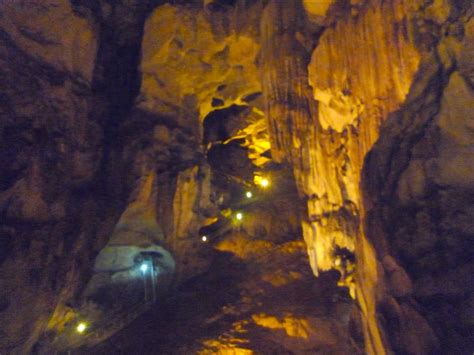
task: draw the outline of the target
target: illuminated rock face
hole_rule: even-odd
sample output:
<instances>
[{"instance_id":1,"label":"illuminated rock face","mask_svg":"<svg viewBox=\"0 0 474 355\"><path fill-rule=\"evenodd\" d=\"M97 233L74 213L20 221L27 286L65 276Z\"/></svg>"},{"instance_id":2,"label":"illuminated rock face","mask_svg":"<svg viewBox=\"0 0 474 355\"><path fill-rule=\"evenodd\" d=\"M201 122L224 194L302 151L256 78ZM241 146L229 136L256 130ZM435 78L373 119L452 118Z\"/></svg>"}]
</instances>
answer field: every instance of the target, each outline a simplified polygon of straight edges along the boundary
<instances>
[{"instance_id":1,"label":"illuminated rock face","mask_svg":"<svg viewBox=\"0 0 474 355\"><path fill-rule=\"evenodd\" d=\"M212 0L160 5L154 1L91 2L50 0L46 1L4 1L0 6L0 161L0 352L29 351L46 328L56 330L74 317L75 302L87 280L96 255L106 244L127 245L134 251L152 244L169 251L176 265L176 284L184 283L208 269L216 255L199 241L201 227L215 220L221 206L230 203L220 169L246 183L255 172L280 163L290 166L298 192L246 217L246 234L233 233L215 245L219 253L230 253L253 272L238 274L239 284L231 290L243 296L219 314L226 317L238 308L236 322L221 328L233 332L235 344L220 337L199 337L200 351L248 351L239 341L252 339L254 349L300 351L346 352L358 349L349 345L348 313L323 320L305 299L313 280L303 251L306 247L313 275L334 269L341 271L340 286L347 286L359 305L368 354L472 351L472 228L473 212L472 137L474 27L468 2L440 0L390 1L238 1ZM283 302L281 290L291 291L294 285L299 290ZM334 295L334 291L318 294L318 303ZM299 197L307 208L301 217ZM248 338L236 336L244 329L250 333ZM208 274L202 281L214 281Z\"/></svg>"},{"instance_id":2,"label":"illuminated rock face","mask_svg":"<svg viewBox=\"0 0 474 355\"><path fill-rule=\"evenodd\" d=\"M325 31L312 55L309 71L309 78L315 99L318 103L318 121L320 129L311 153L314 162L307 190L316 196L308 205L308 213L317 219L308 231L310 243L316 250L316 264L322 269L342 267L337 254L338 248L345 248L354 253L359 262L357 266L357 291L352 294L357 297L367 317L366 329L368 350L379 354L384 347L375 320L375 302L369 295L376 282L377 267L373 257L365 259L365 253L371 253L371 247L367 244L363 225L366 208L360 188L362 170L365 156L379 136L380 125L390 113L400 108L411 86L420 61L421 54L415 44L411 27L415 16L416 2L368 6L354 16L347 16L337 21L335 26ZM346 280L351 288L356 287L350 274Z\"/></svg>"},{"instance_id":3,"label":"illuminated rock face","mask_svg":"<svg viewBox=\"0 0 474 355\"><path fill-rule=\"evenodd\" d=\"M434 351L440 346L446 349L463 349L462 337L468 333L470 325L464 322L453 341L442 340L449 328L443 315L422 317L423 312L431 312L429 300L437 294L436 281L428 264L437 270L449 270L451 283L459 277L463 281L452 291L463 305L452 309L458 316L469 309L470 282L465 276L470 267L464 252L472 235L461 221L470 215L469 204L472 188L468 159L472 159L472 137L465 131L472 123L468 117L472 114L472 87L468 90L472 67L465 64L458 68L461 75L453 71L455 63L463 63L471 50L467 40L470 26L463 26L465 8L438 1L426 8L423 1L405 2L373 2L369 5L355 7L326 29L313 52L307 75L317 104L308 101L309 90L306 84L306 54L301 44L301 23L293 22L292 11L275 1L266 8L267 18L263 18L263 84L273 150L278 160L287 159L292 162L298 186L308 201L308 216L304 231L313 270L340 269L364 312L367 351L374 353L389 351L423 353ZM458 219L437 230L433 220L436 211L456 214L457 207L449 207L448 199L466 209ZM355 253L356 273L353 279L351 262L345 264L340 249ZM418 286L426 292L420 302L422 312L411 306ZM428 202L430 191L444 198ZM381 137L365 166L366 155ZM443 253L458 255L450 261L442 257ZM435 249L438 243L448 243L442 252ZM412 329L405 333L390 322ZM438 121L427 134L427 122ZM452 192L442 192L444 186L456 186ZM448 300L438 303L444 309L449 309ZM398 220L400 211L406 211L404 219ZM416 330L419 339L411 337Z\"/></svg>"},{"instance_id":4,"label":"illuminated rock face","mask_svg":"<svg viewBox=\"0 0 474 355\"><path fill-rule=\"evenodd\" d=\"M181 124L189 126L195 124L195 110L203 119L213 108L213 102L219 101L221 107L229 106L234 103L245 103L242 99L261 90L255 62L259 48L258 39L255 32L260 6L257 4L243 12L230 11L214 15L194 7L180 7L165 5L156 9L147 21L143 43L144 47L141 68L143 76L139 107L147 111L179 117Z\"/></svg>"}]
</instances>

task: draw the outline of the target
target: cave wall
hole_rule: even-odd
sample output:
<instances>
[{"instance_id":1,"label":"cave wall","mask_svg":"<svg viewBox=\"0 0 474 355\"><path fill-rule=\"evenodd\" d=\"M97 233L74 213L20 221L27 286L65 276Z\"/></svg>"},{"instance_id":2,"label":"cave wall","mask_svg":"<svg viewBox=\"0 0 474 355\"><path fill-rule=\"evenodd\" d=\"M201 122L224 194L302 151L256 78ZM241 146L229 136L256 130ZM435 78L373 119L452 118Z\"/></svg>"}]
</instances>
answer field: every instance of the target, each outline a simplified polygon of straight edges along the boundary
<instances>
[{"instance_id":1,"label":"cave wall","mask_svg":"<svg viewBox=\"0 0 474 355\"><path fill-rule=\"evenodd\" d=\"M302 13L297 3L289 5L270 0L262 20L262 81L274 157L292 162L298 187L307 201L307 217L303 224L311 264L316 275L320 270L337 269L342 273L341 285L348 286L362 309L367 352L381 354L387 352L422 354L443 351L465 352L470 341L464 340L472 326L469 321L472 288L467 255L471 254L472 231L464 221L469 220L472 190L471 181L472 138L469 132L472 124L472 63L472 51L469 38L472 7L468 3L412 1L359 1L336 11L332 18L326 17L326 28L309 55L307 42L311 42L311 26L295 20L295 13ZM303 3L310 19L321 21L320 12L330 12L309 1ZM352 259L344 259L341 249L355 254L355 273ZM452 285L449 292L440 285Z\"/></svg>"},{"instance_id":2,"label":"cave wall","mask_svg":"<svg viewBox=\"0 0 474 355\"><path fill-rule=\"evenodd\" d=\"M175 283L179 283L206 270L210 261L199 240L199 228L215 215L215 202L211 201L211 174L204 155L200 122L216 105L246 104L260 91L254 61L257 50L255 36L250 37L258 11L236 24L234 11L225 17L211 16L199 3L175 7L164 5L153 11L160 1L102 2L52 0L47 2L29 1L1 2L1 77L3 90L1 104L1 215L1 306L0 351L27 352L36 344L35 350L46 351L56 332L74 324L83 291L92 272L95 257L107 242L138 245L158 243L171 252L177 264ZM197 69L192 77L184 68Z\"/></svg>"},{"instance_id":3,"label":"cave wall","mask_svg":"<svg viewBox=\"0 0 474 355\"><path fill-rule=\"evenodd\" d=\"M0 352L28 353L47 326L51 316L55 313L49 324L54 327L62 319L75 298L87 279L96 253L105 243L124 205L129 189L123 169L122 147L115 139L119 134L116 128L124 119L137 93L137 64L141 43L141 33L150 2L117 2L112 6L96 3L98 8L89 8L81 2L52 1L3 1L0 6L0 63L2 98L0 103L2 180L0 197L1 245L0 283L2 287L1 299Z\"/></svg>"},{"instance_id":4,"label":"cave wall","mask_svg":"<svg viewBox=\"0 0 474 355\"><path fill-rule=\"evenodd\" d=\"M386 284L385 296L378 298L382 323L394 339L390 341L394 352L411 351L421 353L438 351L462 354L472 352L473 344L469 337L472 332L472 237L472 214L473 178L472 174L473 142L472 130L473 120L472 51L472 9L466 4L445 4L435 3L428 11L431 29L421 33L425 49L417 76L404 103L399 110L393 113L382 127L380 139L367 159L363 178L368 206L367 229L368 236L376 247L377 258L383 267L380 273ZM428 33L433 41L425 41ZM417 335L402 334L406 330Z\"/></svg>"}]
</instances>

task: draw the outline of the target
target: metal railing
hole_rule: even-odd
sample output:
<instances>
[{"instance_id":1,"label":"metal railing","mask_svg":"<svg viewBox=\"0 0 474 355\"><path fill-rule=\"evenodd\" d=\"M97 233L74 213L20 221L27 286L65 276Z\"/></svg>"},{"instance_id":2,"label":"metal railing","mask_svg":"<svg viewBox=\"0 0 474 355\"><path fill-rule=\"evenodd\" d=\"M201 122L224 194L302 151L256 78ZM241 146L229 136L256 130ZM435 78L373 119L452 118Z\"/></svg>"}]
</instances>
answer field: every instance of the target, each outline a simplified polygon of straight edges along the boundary
<instances>
[{"instance_id":1,"label":"metal railing","mask_svg":"<svg viewBox=\"0 0 474 355\"><path fill-rule=\"evenodd\" d=\"M109 318L105 321L97 324L88 332L84 334L74 336L74 340L69 338L66 345L68 349L73 349L85 345L91 346L102 342L119 331L124 328L153 306L155 302L142 302L144 303L139 303L119 314L115 314L113 318Z\"/></svg>"},{"instance_id":2,"label":"metal railing","mask_svg":"<svg viewBox=\"0 0 474 355\"><path fill-rule=\"evenodd\" d=\"M111 317L107 317L104 321L95 323L93 327L87 332L79 334L75 333L72 329L61 337L59 343L65 346L59 346L69 349L73 349L85 345L91 346L100 343L116 333L128 325L134 320L153 306L157 300L157 284L156 280L157 274L154 263L153 258L147 254L141 264L141 268L143 280L144 294L144 301L136 303L119 313L113 313Z\"/></svg>"}]
</instances>

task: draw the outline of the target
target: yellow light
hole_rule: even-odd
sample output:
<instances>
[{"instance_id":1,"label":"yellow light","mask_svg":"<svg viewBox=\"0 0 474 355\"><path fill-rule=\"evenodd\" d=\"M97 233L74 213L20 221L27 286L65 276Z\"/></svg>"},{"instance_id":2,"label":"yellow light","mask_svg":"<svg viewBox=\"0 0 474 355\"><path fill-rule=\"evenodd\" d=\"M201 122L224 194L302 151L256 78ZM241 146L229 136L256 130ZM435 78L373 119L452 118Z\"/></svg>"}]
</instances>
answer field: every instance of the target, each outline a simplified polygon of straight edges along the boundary
<instances>
[{"instance_id":1,"label":"yellow light","mask_svg":"<svg viewBox=\"0 0 474 355\"><path fill-rule=\"evenodd\" d=\"M82 333L86 330L87 326L86 323L82 322L80 323L79 323L76 329L78 333Z\"/></svg>"},{"instance_id":2,"label":"yellow light","mask_svg":"<svg viewBox=\"0 0 474 355\"><path fill-rule=\"evenodd\" d=\"M260 182L260 185L265 188L266 187L268 187L270 183L268 179L264 178L262 178Z\"/></svg>"},{"instance_id":3,"label":"yellow light","mask_svg":"<svg viewBox=\"0 0 474 355\"><path fill-rule=\"evenodd\" d=\"M204 242L208 241L207 240L207 235L206 237L205 235L201 237L201 240Z\"/></svg>"},{"instance_id":4,"label":"yellow light","mask_svg":"<svg viewBox=\"0 0 474 355\"><path fill-rule=\"evenodd\" d=\"M236 214L236 219L238 220L242 220L243 218L243 214L239 212Z\"/></svg>"},{"instance_id":5,"label":"yellow light","mask_svg":"<svg viewBox=\"0 0 474 355\"><path fill-rule=\"evenodd\" d=\"M248 191L246 193L246 197L248 198L252 198L253 195L252 192Z\"/></svg>"}]
</instances>

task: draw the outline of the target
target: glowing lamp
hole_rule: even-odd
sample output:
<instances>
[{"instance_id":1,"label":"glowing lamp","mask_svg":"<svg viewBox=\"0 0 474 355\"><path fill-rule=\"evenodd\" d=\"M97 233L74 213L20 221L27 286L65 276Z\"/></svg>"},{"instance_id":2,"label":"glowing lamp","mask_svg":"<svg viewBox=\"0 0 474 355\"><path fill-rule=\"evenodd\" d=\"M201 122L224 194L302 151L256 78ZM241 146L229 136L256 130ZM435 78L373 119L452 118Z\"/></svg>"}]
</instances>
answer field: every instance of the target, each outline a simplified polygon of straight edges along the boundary
<instances>
[{"instance_id":1,"label":"glowing lamp","mask_svg":"<svg viewBox=\"0 0 474 355\"><path fill-rule=\"evenodd\" d=\"M236 215L236 219L239 220L239 221L243 219L243 214L240 212L239 211Z\"/></svg>"},{"instance_id":2,"label":"glowing lamp","mask_svg":"<svg viewBox=\"0 0 474 355\"><path fill-rule=\"evenodd\" d=\"M201 237L201 239L204 243L205 242L208 240L207 235L206 237L205 235Z\"/></svg>"},{"instance_id":3,"label":"glowing lamp","mask_svg":"<svg viewBox=\"0 0 474 355\"><path fill-rule=\"evenodd\" d=\"M83 322L82 322L78 324L76 328L76 331L81 334L86 330L87 326L87 324Z\"/></svg>"},{"instance_id":4,"label":"glowing lamp","mask_svg":"<svg viewBox=\"0 0 474 355\"><path fill-rule=\"evenodd\" d=\"M148 265L144 263L140 266L140 270L144 273L147 271L148 267Z\"/></svg>"},{"instance_id":5,"label":"glowing lamp","mask_svg":"<svg viewBox=\"0 0 474 355\"><path fill-rule=\"evenodd\" d=\"M266 178L262 178L260 181L260 185L265 188L266 187L268 187L270 183L268 179Z\"/></svg>"},{"instance_id":6,"label":"glowing lamp","mask_svg":"<svg viewBox=\"0 0 474 355\"><path fill-rule=\"evenodd\" d=\"M248 198L252 198L253 195L252 192L248 191L246 193L246 197Z\"/></svg>"}]
</instances>

